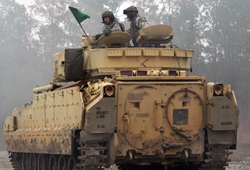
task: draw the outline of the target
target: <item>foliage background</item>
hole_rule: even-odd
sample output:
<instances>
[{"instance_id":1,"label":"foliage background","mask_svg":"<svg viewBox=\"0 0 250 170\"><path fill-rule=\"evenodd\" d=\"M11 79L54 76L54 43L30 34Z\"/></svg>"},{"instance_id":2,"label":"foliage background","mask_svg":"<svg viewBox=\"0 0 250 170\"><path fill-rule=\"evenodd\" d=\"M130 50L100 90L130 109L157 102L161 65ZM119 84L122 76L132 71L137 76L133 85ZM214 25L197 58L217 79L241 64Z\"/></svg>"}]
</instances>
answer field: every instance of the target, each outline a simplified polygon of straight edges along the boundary
<instances>
[{"instance_id":1,"label":"foliage background","mask_svg":"<svg viewBox=\"0 0 250 170\"><path fill-rule=\"evenodd\" d=\"M240 122L238 146L237 154L235 158L241 158L249 156L250 145L248 132L250 129L247 125L249 121L250 83L250 18L248 10L250 0L229 0L225 1L219 0L140 0L95 0L91 1L83 0L57 0L53 1L49 0L34 0L32 4L28 6L21 5L13 0L0 0L0 10L2 14L0 18L0 79L0 133L1 135L4 122L6 116L10 115L15 107L22 107L24 103L31 101L33 96L32 89L37 86L45 85L52 81L51 60L51 56L67 47L80 47L82 32L74 18L68 9L69 5L77 8L87 14L92 18L83 22L83 26L89 35L94 35L100 32L102 27L101 20L102 11L109 10L113 11L118 18L124 22L125 28L129 25L121 11L131 5L137 6L139 10L139 14L146 17L150 25L161 23L171 25L174 31L174 38L173 43L178 45L180 48L195 49L195 56L192 61L193 69L192 75L196 75L201 76L206 75L208 82L213 81L220 82L231 85L235 92L240 110ZM0 145L0 150L5 150L3 138L0 134Z\"/></svg>"}]
</instances>

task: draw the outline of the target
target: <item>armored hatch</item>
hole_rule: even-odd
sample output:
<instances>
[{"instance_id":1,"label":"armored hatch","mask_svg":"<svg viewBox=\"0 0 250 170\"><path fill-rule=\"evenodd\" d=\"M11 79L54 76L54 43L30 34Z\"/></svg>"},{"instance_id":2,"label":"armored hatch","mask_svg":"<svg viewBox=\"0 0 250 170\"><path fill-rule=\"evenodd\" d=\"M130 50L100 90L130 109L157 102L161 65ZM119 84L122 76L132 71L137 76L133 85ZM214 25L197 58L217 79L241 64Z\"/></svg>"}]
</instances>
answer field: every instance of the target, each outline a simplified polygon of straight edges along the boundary
<instances>
[{"instance_id":1,"label":"armored hatch","mask_svg":"<svg viewBox=\"0 0 250 170\"><path fill-rule=\"evenodd\" d=\"M117 47L117 45L121 46L125 46L128 45L128 44L131 39L131 38L130 34L129 34L125 32L113 32L108 36L102 35L98 40L98 44L104 44L108 46L106 47L111 47L116 45Z\"/></svg>"},{"instance_id":2,"label":"armored hatch","mask_svg":"<svg viewBox=\"0 0 250 170\"><path fill-rule=\"evenodd\" d=\"M162 44L166 44L170 42L173 38L173 31L172 27L168 26L169 25L157 24L159 25L148 26L143 28L138 31L137 43L140 45L151 44L155 44L157 45Z\"/></svg>"}]
</instances>

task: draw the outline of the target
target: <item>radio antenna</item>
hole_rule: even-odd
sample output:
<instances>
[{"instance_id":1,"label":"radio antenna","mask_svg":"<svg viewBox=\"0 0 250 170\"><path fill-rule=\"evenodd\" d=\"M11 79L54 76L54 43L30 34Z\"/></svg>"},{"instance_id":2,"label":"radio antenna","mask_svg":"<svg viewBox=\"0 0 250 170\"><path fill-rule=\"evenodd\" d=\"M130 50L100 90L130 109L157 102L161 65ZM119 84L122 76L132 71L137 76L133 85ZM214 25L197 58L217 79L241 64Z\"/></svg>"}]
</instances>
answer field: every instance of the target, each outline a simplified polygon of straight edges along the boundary
<instances>
[{"instance_id":1,"label":"radio antenna","mask_svg":"<svg viewBox=\"0 0 250 170\"><path fill-rule=\"evenodd\" d=\"M170 25L172 28L171 18L172 20L172 14L173 10L171 6L170 0L168 0L169 4L169 11L170 15L169 16ZM173 44L172 39L170 43L171 44ZM172 46L171 45L171 47L172 47Z\"/></svg>"},{"instance_id":2,"label":"radio antenna","mask_svg":"<svg viewBox=\"0 0 250 170\"><path fill-rule=\"evenodd\" d=\"M169 17L170 23L170 27L171 25L171 20L172 12L171 7L170 0L168 0L169 4L169 11L170 15Z\"/></svg>"}]
</instances>

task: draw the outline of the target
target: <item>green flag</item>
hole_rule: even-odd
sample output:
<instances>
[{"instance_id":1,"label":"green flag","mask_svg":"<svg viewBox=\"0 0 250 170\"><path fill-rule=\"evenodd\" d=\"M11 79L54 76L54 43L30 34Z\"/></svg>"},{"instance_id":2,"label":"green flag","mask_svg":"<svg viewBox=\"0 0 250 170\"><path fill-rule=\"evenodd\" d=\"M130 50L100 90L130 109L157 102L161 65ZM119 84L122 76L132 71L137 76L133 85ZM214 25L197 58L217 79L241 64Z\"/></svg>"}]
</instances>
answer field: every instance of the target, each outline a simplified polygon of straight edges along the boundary
<instances>
[{"instance_id":1,"label":"green flag","mask_svg":"<svg viewBox=\"0 0 250 170\"><path fill-rule=\"evenodd\" d=\"M81 12L77 9L73 7L69 7L69 8L73 14L79 24L83 21L88 18L90 18L90 16Z\"/></svg>"}]
</instances>

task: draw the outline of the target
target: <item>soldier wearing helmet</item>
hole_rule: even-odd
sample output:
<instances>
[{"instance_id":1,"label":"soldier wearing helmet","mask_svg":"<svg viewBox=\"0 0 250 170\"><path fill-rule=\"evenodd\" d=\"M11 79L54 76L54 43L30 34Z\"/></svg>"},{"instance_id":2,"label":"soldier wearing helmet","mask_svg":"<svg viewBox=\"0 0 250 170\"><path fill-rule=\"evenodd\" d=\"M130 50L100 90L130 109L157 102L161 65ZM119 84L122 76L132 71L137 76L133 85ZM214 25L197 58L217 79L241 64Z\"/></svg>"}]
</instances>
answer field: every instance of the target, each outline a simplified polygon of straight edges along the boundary
<instances>
[{"instance_id":1,"label":"soldier wearing helmet","mask_svg":"<svg viewBox=\"0 0 250 170\"><path fill-rule=\"evenodd\" d=\"M102 20L104 24L102 31L102 34L97 34L95 37L96 39L100 39L98 38L103 35L107 36L112 32L121 31L125 31L123 24L119 23L117 19L115 18L113 13L110 11L106 11L104 12L103 12L102 16Z\"/></svg>"},{"instance_id":2,"label":"soldier wearing helmet","mask_svg":"<svg viewBox=\"0 0 250 170\"><path fill-rule=\"evenodd\" d=\"M142 17L138 15L138 11L136 7L135 6L131 6L129 7L123 11L123 14L127 15L128 20L132 23L130 23L130 28L127 30L125 31L131 34L132 38L132 39L134 46L137 46L138 45L136 41L137 35L138 37L138 32L140 29L149 25L145 17Z\"/></svg>"}]
</instances>

